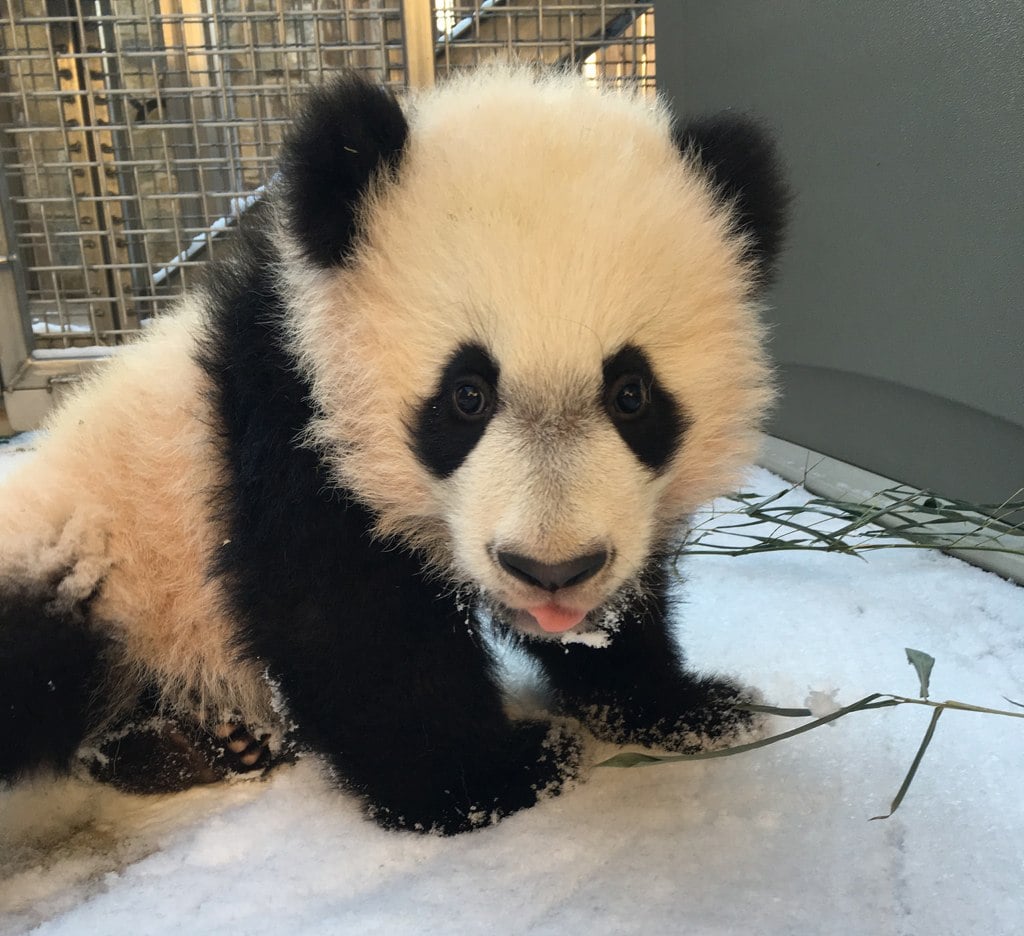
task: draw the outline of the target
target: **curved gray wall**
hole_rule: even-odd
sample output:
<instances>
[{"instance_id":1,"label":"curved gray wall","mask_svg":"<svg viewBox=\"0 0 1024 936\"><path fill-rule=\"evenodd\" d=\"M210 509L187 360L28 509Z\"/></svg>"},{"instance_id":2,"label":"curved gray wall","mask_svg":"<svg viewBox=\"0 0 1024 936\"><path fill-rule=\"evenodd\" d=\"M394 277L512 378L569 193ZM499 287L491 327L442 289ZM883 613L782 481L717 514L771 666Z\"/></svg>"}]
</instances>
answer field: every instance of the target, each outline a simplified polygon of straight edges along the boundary
<instances>
[{"instance_id":1,"label":"curved gray wall","mask_svg":"<svg viewBox=\"0 0 1024 936\"><path fill-rule=\"evenodd\" d=\"M760 114L776 129L796 194L790 245L772 301L773 347L785 393L772 429L773 433L897 479L983 503L1002 500L1024 484L1024 47L1024 6L1021 2L961 0L902 2L871 0L722 0L668 0L657 5L658 84L683 114L733 108Z\"/></svg>"}]
</instances>

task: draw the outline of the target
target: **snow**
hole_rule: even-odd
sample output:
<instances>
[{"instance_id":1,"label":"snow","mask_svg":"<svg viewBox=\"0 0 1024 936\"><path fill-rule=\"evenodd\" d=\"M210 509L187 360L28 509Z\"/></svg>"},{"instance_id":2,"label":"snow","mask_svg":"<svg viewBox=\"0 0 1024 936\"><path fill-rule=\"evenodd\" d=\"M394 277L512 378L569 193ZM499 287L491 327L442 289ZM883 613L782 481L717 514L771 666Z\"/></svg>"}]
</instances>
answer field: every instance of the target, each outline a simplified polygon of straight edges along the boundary
<instances>
[{"instance_id":1,"label":"snow","mask_svg":"<svg viewBox=\"0 0 1024 936\"><path fill-rule=\"evenodd\" d=\"M486 934L901 934L1006 936L1024 931L1024 721L948 710L901 809L889 820L868 821L888 810L932 714L923 705L853 714L796 738L737 757L627 769L597 768L577 788L490 828L450 839L384 832L362 818L355 803L331 787L315 758L279 769L268 778L159 797L132 797L80 781L41 781L0 793L0 934L127 934L231 933ZM1004 709L1024 697L1024 589L938 553L903 549L872 552L867 558L783 551L745 557L693 556L685 562L681 631L694 666L733 673L780 706L810 706L822 714L876 691L916 696L919 684L903 648L919 648L937 657L930 696ZM759 468L751 473L748 488L768 495L786 484ZM528 680L529 668L511 660L516 680ZM0 454L0 474L19 455ZM594 745L594 763L613 751ZM797 724L777 718L778 731Z\"/></svg>"}]
</instances>

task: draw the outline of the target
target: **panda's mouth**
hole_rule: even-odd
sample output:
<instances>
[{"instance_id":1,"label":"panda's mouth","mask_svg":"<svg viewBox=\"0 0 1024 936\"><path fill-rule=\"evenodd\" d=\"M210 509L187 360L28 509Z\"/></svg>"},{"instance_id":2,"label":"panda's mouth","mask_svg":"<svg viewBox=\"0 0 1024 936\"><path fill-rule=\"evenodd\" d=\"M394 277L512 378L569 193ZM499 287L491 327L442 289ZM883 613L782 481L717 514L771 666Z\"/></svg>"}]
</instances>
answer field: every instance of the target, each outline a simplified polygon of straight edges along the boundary
<instances>
[{"instance_id":1,"label":"panda's mouth","mask_svg":"<svg viewBox=\"0 0 1024 936\"><path fill-rule=\"evenodd\" d=\"M526 617L537 627L543 632L549 634L560 634L574 629L586 618L588 611L565 607L554 602L550 602L545 604L526 608L518 612L517 618Z\"/></svg>"},{"instance_id":2,"label":"panda's mouth","mask_svg":"<svg viewBox=\"0 0 1024 936\"><path fill-rule=\"evenodd\" d=\"M500 616L503 621L515 631L524 636L545 640L570 638L573 634L583 633L594 629L589 613L564 609L558 607L541 609L535 607L528 610L522 609L506 608Z\"/></svg>"},{"instance_id":3,"label":"panda's mouth","mask_svg":"<svg viewBox=\"0 0 1024 936\"><path fill-rule=\"evenodd\" d=\"M529 636L551 639L562 639L594 630L598 609L609 599L608 590L617 552L607 542L588 542L579 547L570 559L538 560L531 550L490 545L487 549L494 571L501 571L501 583L489 595L492 608L500 620L512 629Z\"/></svg>"},{"instance_id":4,"label":"panda's mouth","mask_svg":"<svg viewBox=\"0 0 1024 936\"><path fill-rule=\"evenodd\" d=\"M525 636L545 640L555 640L564 643L584 643L594 646L604 646L620 628L639 598L636 583L627 583L596 604L590 604L584 609L553 598L544 603L523 607L497 602L490 603L492 617L512 630Z\"/></svg>"},{"instance_id":5,"label":"panda's mouth","mask_svg":"<svg viewBox=\"0 0 1024 936\"><path fill-rule=\"evenodd\" d=\"M622 626L637 615L645 605L645 578L657 574L662 562L661 558L653 558L650 565L617 584L604 581L604 588L594 588L589 581L583 588L561 589L553 593L535 589L519 594L506 592L498 588L491 590L482 589L477 592L478 607L495 623L513 632L529 638L566 643L580 643L592 646L605 646Z\"/></svg>"}]
</instances>

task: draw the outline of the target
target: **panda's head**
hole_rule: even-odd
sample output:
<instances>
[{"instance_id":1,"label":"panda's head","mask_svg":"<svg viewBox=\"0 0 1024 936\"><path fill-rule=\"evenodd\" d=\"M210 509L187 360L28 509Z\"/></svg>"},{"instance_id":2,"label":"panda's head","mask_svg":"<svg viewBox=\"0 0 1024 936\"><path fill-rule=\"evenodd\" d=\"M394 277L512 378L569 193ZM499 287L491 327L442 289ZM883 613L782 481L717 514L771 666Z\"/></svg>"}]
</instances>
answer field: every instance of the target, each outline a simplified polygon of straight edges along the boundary
<instances>
[{"instance_id":1,"label":"panda's head","mask_svg":"<svg viewBox=\"0 0 1024 936\"><path fill-rule=\"evenodd\" d=\"M664 108L624 94L596 91L574 78L498 68L459 79L410 103L404 113L388 94L351 81L317 95L289 141L276 203L295 346L311 384L318 415L310 433L343 484L377 513L380 534L418 547L456 584L468 584L525 630L548 635L591 626L636 586L685 517L707 499L729 490L754 452L757 427L771 394L756 306L779 246L785 197L771 146L757 127L740 118L712 118L676 128Z\"/></svg>"}]
</instances>

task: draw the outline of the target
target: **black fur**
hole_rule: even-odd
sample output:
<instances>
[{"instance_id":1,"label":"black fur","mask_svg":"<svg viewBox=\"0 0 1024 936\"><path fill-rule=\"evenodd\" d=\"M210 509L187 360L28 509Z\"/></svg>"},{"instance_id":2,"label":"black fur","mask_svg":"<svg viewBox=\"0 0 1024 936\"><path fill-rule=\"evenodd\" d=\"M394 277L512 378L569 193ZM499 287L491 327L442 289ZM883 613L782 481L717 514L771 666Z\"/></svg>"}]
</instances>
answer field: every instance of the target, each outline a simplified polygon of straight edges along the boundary
<instances>
[{"instance_id":1,"label":"black fur","mask_svg":"<svg viewBox=\"0 0 1024 936\"><path fill-rule=\"evenodd\" d=\"M56 589L22 588L8 583L0 594L0 776L0 780L10 781L42 769L66 772L77 749L97 713L98 697L107 667L106 656L108 641L88 626L86 606L63 608L56 603Z\"/></svg>"},{"instance_id":2,"label":"black fur","mask_svg":"<svg viewBox=\"0 0 1024 936\"><path fill-rule=\"evenodd\" d=\"M218 735L212 726L201 724L193 715L166 710L154 685L141 693L135 705L124 715L104 727L103 735L95 739L95 746L81 759L92 776L125 792L141 794L178 792L196 785L212 783L231 775L267 770L274 764L290 758L290 752L284 749L272 758L268 745L269 733L255 739L242 725L229 725L230 734ZM236 753L227 746L233 741L239 741L246 746Z\"/></svg>"},{"instance_id":3,"label":"black fur","mask_svg":"<svg viewBox=\"0 0 1024 936\"><path fill-rule=\"evenodd\" d=\"M359 202L375 174L393 170L399 165L409 132L405 118L391 91L351 75L312 93L286 140L281 159L281 181L291 227L309 260L322 267L343 264L353 244Z\"/></svg>"},{"instance_id":4,"label":"black fur","mask_svg":"<svg viewBox=\"0 0 1024 936\"><path fill-rule=\"evenodd\" d=\"M629 344L603 361L604 405L619 434L639 460L657 472L665 467L679 447L687 422L674 398L659 385L644 351ZM623 378L635 378L644 386L647 397L647 404L633 416L625 415L615 412L613 396L615 387Z\"/></svg>"},{"instance_id":5,"label":"black fur","mask_svg":"<svg viewBox=\"0 0 1024 936\"><path fill-rule=\"evenodd\" d=\"M212 318L197 360L209 382L224 468L223 486L211 495L209 521L223 529L223 544L210 560L211 574L222 578L237 628L237 654L260 662L279 684L302 738L329 758L343 783L363 797L369 811L384 826L458 832L486 824L535 802L542 791L555 792L578 770L580 751L576 737L544 720L512 722L505 713L491 655L479 638L473 615L443 583L429 578L421 554L373 539L374 516L336 482L316 451L298 442L314 413L310 390L283 338L287 310L277 273L282 262L262 205L245 216L234 260L214 267L207 287ZM608 648L529 642L529 648L544 665L560 707L608 739L689 749L742 723L734 686L689 675L669 634L665 575L654 565ZM58 611L53 589L36 594L9 588L0 598L0 780L43 766L64 768L93 723L110 647L89 625L87 607ZM408 127L390 94L351 79L317 94L287 141L281 177L271 189L309 261L324 267L348 262L359 236L360 201L375 178L400 171ZM766 142L730 120L693 124L678 133L681 147L697 149L724 198L734 199L765 278L779 244L781 191ZM479 439L498 400L498 365L481 347L457 349L410 430L410 443L424 464L441 477L453 473ZM604 407L637 458L657 471L667 463L686 429L686 416L660 387L642 350L628 346L604 362ZM158 787L205 778L204 740L166 724L135 726L103 753L120 757L131 749L145 766L148 743L166 763L153 765ZM452 411L454 390L468 376L494 391L481 418L461 418ZM611 388L626 375L636 375L645 389L646 409L632 419L613 411ZM112 783L127 776L115 762Z\"/></svg>"},{"instance_id":6,"label":"black fur","mask_svg":"<svg viewBox=\"0 0 1024 936\"><path fill-rule=\"evenodd\" d=\"M534 803L541 789L555 790L574 769L579 753L572 739L550 736L551 726L545 722L512 723L505 714L489 651L479 642L466 610L423 572L423 557L373 540L371 515L335 485L314 451L299 446L295 439L312 416L308 389L283 345L279 329L284 311L271 271L272 248L263 236L253 232L245 249L250 261L230 268L214 286L218 314L200 362L211 381L229 470L224 489L226 540L215 566L227 584L243 644L279 682L304 739L328 756L350 788L364 796L371 812L384 825L454 833L478 826Z\"/></svg>"},{"instance_id":7,"label":"black fur","mask_svg":"<svg viewBox=\"0 0 1024 936\"><path fill-rule=\"evenodd\" d=\"M598 738L615 743L659 747L690 753L753 725L753 716L736 707L745 700L740 690L729 682L711 677L701 677L686 670L682 652L671 633L667 575L662 562L653 562L642 583L643 597L637 597L621 611L618 627L605 648L576 643L567 645L539 640L524 641L524 647L542 663L560 711L581 720Z\"/></svg>"},{"instance_id":8,"label":"black fur","mask_svg":"<svg viewBox=\"0 0 1024 936\"><path fill-rule=\"evenodd\" d=\"M482 437L497 404L499 369L487 351L478 344L459 347L451 356L441 375L434 393L420 405L414 425L410 429L414 451L422 464L437 476L445 478L457 469ZM475 381L483 395L489 397L488 404L479 415L469 418L459 412L455 404L454 395L458 387L469 379Z\"/></svg>"},{"instance_id":9,"label":"black fur","mask_svg":"<svg viewBox=\"0 0 1024 936\"><path fill-rule=\"evenodd\" d=\"M774 278L776 262L782 247L790 195L784 179L781 163L771 136L758 122L748 117L730 113L722 113L693 120L675 130L676 144L683 153L695 155L712 182L721 201L731 206L736 218L736 232L748 237L748 255L754 262L758 274L756 286L766 288Z\"/></svg>"}]
</instances>

